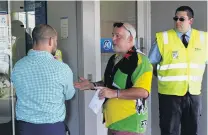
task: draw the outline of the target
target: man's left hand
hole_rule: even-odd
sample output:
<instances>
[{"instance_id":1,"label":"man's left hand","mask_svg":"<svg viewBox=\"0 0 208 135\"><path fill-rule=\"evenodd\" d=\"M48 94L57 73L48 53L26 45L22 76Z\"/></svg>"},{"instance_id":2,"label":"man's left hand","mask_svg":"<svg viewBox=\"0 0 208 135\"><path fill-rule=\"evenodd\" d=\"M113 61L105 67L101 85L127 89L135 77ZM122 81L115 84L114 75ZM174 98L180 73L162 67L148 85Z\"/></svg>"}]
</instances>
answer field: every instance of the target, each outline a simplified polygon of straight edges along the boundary
<instances>
[{"instance_id":1,"label":"man's left hand","mask_svg":"<svg viewBox=\"0 0 208 135\"><path fill-rule=\"evenodd\" d=\"M100 91L98 95L100 99L107 98L116 98L117 96L117 91L106 87L98 87L95 89L100 89Z\"/></svg>"},{"instance_id":2,"label":"man's left hand","mask_svg":"<svg viewBox=\"0 0 208 135\"><path fill-rule=\"evenodd\" d=\"M58 56L54 56L54 58L58 60L60 57Z\"/></svg>"}]
</instances>

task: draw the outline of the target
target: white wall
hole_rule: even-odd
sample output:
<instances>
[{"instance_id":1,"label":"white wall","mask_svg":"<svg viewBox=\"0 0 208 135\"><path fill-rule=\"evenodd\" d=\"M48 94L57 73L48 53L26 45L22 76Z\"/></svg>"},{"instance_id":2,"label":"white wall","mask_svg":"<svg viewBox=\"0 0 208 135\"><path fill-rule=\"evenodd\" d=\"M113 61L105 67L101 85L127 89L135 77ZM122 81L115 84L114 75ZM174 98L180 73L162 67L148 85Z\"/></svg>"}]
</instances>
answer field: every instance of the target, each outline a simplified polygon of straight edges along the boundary
<instances>
[{"instance_id":1,"label":"white wall","mask_svg":"<svg viewBox=\"0 0 208 135\"><path fill-rule=\"evenodd\" d=\"M114 22L128 22L134 26L136 30L137 23L136 25L137 20L136 22L137 15L136 17L136 1L101 1L100 4L100 13L101 19L100 17L101 29L101 37L104 38L111 38L112 36L112 26Z\"/></svg>"},{"instance_id":2,"label":"white wall","mask_svg":"<svg viewBox=\"0 0 208 135\"><path fill-rule=\"evenodd\" d=\"M173 18L175 14L175 10L180 6L185 5L191 6L195 13L195 17L193 27L197 29L206 31L207 29L207 2L205 1L152 1L151 4L151 23L152 43L154 42L155 38L155 33L159 31L162 31L173 28L174 24L172 17ZM160 135L159 122L158 98L157 80L154 76L152 87L152 131L153 135ZM202 102L203 102L202 106L203 108L202 115L200 118L200 131L199 135L203 135L207 134L207 74L205 74L204 77L202 89L202 96L203 94Z\"/></svg>"},{"instance_id":3,"label":"white wall","mask_svg":"<svg viewBox=\"0 0 208 135\"><path fill-rule=\"evenodd\" d=\"M11 12L24 12L24 5L24 1L11 1ZM22 7L23 7L23 8L19 8Z\"/></svg>"},{"instance_id":4,"label":"white wall","mask_svg":"<svg viewBox=\"0 0 208 135\"><path fill-rule=\"evenodd\" d=\"M101 69L100 48L100 6L100 2L98 1L85 1L83 2L78 2L78 4L81 10L81 14L78 22L80 22L80 26L81 30L78 35L79 37L81 36L82 41L80 46L79 51L82 51L82 57L78 60L82 59L84 62L79 64L79 71L81 70L82 74L78 74L87 78L88 74L92 74L92 81L100 81L101 79ZM84 105L84 110L83 112L85 116L85 127L85 135L106 135L106 129L105 129L103 124L102 123L102 114L100 113L96 115L90 110L88 106L94 94L94 91L86 91L88 92L84 92L84 96L83 97L85 102Z\"/></svg>"}]
</instances>

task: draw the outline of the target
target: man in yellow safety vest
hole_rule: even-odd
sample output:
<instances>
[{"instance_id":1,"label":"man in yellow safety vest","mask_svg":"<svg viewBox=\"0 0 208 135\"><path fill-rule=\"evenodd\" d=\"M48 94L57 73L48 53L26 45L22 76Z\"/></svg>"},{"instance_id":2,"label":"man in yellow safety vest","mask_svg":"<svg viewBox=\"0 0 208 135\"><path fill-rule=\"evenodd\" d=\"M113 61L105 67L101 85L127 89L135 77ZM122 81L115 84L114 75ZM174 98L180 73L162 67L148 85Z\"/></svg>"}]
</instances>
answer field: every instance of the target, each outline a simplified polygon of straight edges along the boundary
<instances>
[{"instance_id":1,"label":"man in yellow safety vest","mask_svg":"<svg viewBox=\"0 0 208 135\"><path fill-rule=\"evenodd\" d=\"M199 117L201 113L201 85L207 59L207 32L199 31L195 29L191 28L193 22L194 14L193 10L187 6L182 6L177 9L176 8L175 17L173 17L175 28L167 31L161 32L156 33L156 40L150 51L149 58L152 64L157 65L158 88L159 96L159 102L160 124L161 135L179 135L180 131L182 135L199 135Z\"/></svg>"}]
</instances>

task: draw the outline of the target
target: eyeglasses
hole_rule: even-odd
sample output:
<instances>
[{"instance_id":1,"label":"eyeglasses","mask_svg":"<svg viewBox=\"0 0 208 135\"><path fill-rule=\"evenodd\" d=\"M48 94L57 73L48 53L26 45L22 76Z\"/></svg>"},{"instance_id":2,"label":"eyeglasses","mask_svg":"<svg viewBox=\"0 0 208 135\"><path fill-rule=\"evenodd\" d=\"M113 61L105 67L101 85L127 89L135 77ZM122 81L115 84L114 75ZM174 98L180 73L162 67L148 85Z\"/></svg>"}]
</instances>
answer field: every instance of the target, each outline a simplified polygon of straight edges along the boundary
<instances>
[{"instance_id":1,"label":"eyeglasses","mask_svg":"<svg viewBox=\"0 0 208 135\"><path fill-rule=\"evenodd\" d=\"M124 24L124 23L121 22L117 22L113 24L114 29L116 27L118 27L119 28L123 26L130 34L131 35L132 35L130 30L128 30Z\"/></svg>"},{"instance_id":2,"label":"eyeglasses","mask_svg":"<svg viewBox=\"0 0 208 135\"><path fill-rule=\"evenodd\" d=\"M174 17L173 18L174 21L178 21L178 20L182 22L186 20L185 19L181 17L182 18Z\"/></svg>"}]
</instances>

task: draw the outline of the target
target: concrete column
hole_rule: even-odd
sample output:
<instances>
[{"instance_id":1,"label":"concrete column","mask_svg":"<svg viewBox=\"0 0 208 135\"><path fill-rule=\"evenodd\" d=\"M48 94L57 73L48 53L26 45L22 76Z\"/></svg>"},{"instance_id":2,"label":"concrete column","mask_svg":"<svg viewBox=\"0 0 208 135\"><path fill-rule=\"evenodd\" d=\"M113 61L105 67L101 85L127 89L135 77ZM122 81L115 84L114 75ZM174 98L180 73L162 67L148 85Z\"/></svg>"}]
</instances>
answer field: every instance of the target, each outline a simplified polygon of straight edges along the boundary
<instances>
[{"instance_id":1,"label":"concrete column","mask_svg":"<svg viewBox=\"0 0 208 135\"><path fill-rule=\"evenodd\" d=\"M77 15L78 45L78 75L87 78L91 75L92 75L92 81L97 81L101 80L101 63L100 42L100 2L98 1L78 1L77 4ZM83 92L79 91L79 110L80 122L79 120L80 126L80 135L107 135L106 130L103 124L102 123L102 115L100 112L97 116L90 110L88 106L94 94L94 91L85 91Z\"/></svg>"}]
</instances>

